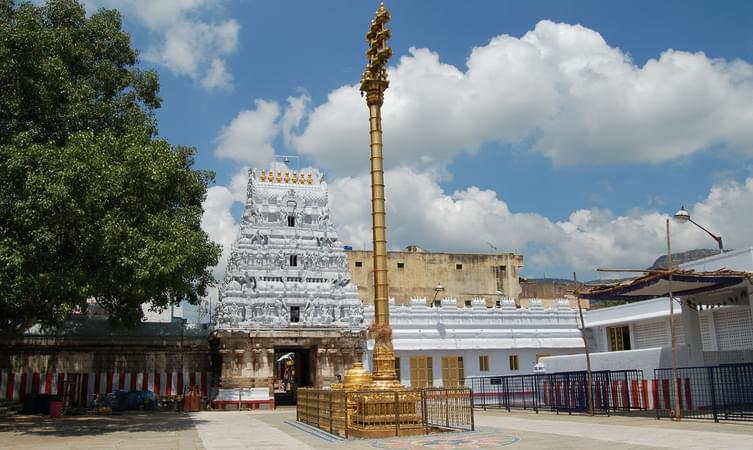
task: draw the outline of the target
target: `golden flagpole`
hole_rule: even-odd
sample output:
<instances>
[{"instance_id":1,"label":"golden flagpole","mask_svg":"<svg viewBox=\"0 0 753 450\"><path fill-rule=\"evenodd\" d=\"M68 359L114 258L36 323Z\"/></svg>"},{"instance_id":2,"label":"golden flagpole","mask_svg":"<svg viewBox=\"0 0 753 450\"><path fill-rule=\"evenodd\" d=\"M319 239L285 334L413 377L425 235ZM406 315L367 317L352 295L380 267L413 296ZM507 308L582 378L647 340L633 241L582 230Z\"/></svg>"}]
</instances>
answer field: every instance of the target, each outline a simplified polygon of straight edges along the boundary
<instances>
[{"instance_id":1,"label":"golden flagpole","mask_svg":"<svg viewBox=\"0 0 753 450\"><path fill-rule=\"evenodd\" d=\"M368 63L361 79L360 90L365 97L369 111L371 168L373 251L375 293L374 298L374 321L369 328L369 337L374 339L373 362L373 371L370 375L360 362L356 362L345 374L342 384L332 385L332 391L346 390L344 401L337 404L334 410L330 404L330 413L345 419L346 435L363 438L427 434L429 430L422 404L423 395L421 391L406 389L398 380L395 368L395 360L389 316L384 178L381 118L381 109L388 84L386 66L392 52L387 43L391 32L385 27L391 16L381 3L366 36L369 46L367 53ZM331 428L335 416L331 416L329 424Z\"/></svg>"},{"instance_id":2,"label":"golden flagpole","mask_svg":"<svg viewBox=\"0 0 753 450\"><path fill-rule=\"evenodd\" d=\"M373 257L375 296L374 301L375 319L368 333L375 341L373 356L373 384L378 387L394 387L399 384L394 367L395 358L392 343L389 318L387 267L386 226L381 116L381 108L384 98L384 92L388 86L386 65L392 53L387 43L391 35L390 30L385 26L391 17L382 3L376 12L366 37L370 47L367 52L368 63L361 79L360 90L365 96L369 110L370 134L372 208L373 242Z\"/></svg>"}]
</instances>

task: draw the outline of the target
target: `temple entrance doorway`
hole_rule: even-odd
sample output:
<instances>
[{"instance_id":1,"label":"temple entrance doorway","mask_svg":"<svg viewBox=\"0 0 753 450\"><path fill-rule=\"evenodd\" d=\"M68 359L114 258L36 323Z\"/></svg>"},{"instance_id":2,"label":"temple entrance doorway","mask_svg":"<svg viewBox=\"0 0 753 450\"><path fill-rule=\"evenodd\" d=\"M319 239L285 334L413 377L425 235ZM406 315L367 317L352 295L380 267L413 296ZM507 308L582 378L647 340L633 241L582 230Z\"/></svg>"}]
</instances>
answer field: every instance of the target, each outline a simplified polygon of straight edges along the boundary
<instances>
[{"instance_id":1,"label":"temple entrance doorway","mask_svg":"<svg viewBox=\"0 0 753 450\"><path fill-rule=\"evenodd\" d=\"M297 388L314 386L313 375L316 373L315 366L316 361L311 356L317 352L308 349L296 348L275 348L275 365L274 370L276 403L281 404L295 404L295 392Z\"/></svg>"}]
</instances>

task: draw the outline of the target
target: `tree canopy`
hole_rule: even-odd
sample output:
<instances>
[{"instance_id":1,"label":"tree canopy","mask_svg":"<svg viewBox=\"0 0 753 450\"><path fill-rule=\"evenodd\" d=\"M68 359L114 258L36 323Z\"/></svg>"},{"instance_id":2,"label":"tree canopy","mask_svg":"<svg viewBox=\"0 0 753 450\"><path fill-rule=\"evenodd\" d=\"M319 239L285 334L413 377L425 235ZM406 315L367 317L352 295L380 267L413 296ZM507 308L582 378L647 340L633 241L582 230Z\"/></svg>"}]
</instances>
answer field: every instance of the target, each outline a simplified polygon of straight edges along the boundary
<instances>
[{"instance_id":1,"label":"tree canopy","mask_svg":"<svg viewBox=\"0 0 753 450\"><path fill-rule=\"evenodd\" d=\"M154 72L138 70L137 51L131 48L129 35L123 31L119 12L103 9L87 18L83 7L74 0L52 0L43 6L0 0L0 329L19 332L33 324L57 325L73 311L85 308L88 299L95 299L117 321L135 325L141 318L143 302L161 308L186 300L195 304L214 281L209 268L217 263L220 250L201 229L202 201L214 174L193 169L194 149L175 146L158 137L154 110L160 106L158 75Z\"/></svg>"}]
</instances>

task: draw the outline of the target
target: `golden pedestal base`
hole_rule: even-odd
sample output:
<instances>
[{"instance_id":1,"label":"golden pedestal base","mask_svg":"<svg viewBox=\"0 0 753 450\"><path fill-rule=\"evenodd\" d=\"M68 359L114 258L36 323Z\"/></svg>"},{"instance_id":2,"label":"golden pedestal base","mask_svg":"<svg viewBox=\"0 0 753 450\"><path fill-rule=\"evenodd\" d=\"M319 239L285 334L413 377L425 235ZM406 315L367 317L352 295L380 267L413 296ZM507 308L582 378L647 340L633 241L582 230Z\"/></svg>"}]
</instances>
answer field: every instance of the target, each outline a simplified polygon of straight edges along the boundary
<instances>
[{"instance_id":1,"label":"golden pedestal base","mask_svg":"<svg viewBox=\"0 0 753 450\"><path fill-rule=\"evenodd\" d=\"M348 436L362 438L369 438L426 434L426 428L423 417L421 396L419 392L407 389L395 379L375 379L359 362L346 372L342 385L332 385L333 392L343 392L346 401L332 404L332 417L346 417ZM343 412L336 409L345 409Z\"/></svg>"},{"instance_id":2,"label":"golden pedestal base","mask_svg":"<svg viewBox=\"0 0 753 450\"><path fill-rule=\"evenodd\" d=\"M394 427L390 428L381 428L349 429L350 436L357 438L384 438L402 436L414 436L427 434L424 427L411 428L400 428L396 431Z\"/></svg>"},{"instance_id":3,"label":"golden pedestal base","mask_svg":"<svg viewBox=\"0 0 753 450\"><path fill-rule=\"evenodd\" d=\"M423 418L421 397L420 393L398 385L397 389L360 390L349 393L347 398L349 434L355 437L387 437L392 436L426 434L426 429Z\"/></svg>"}]
</instances>

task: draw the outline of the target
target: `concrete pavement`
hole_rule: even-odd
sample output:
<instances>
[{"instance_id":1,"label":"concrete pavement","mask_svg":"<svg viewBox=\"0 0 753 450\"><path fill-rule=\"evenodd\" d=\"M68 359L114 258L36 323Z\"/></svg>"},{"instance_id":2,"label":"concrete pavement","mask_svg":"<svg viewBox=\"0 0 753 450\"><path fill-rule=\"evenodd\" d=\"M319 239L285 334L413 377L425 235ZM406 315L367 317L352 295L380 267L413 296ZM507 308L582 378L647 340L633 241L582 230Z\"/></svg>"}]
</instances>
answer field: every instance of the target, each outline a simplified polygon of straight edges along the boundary
<instances>
[{"instance_id":1,"label":"concrete pavement","mask_svg":"<svg viewBox=\"0 0 753 450\"><path fill-rule=\"evenodd\" d=\"M437 448L487 449L494 448L528 449L541 448L576 449L638 449L661 448L704 449L753 449L753 424L719 423L686 420L679 423L647 417L592 417L497 411L476 411L477 431L465 433L442 433L429 436L358 440L343 440L295 422L295 409L281 408L275 411L251 411L201 412L188 415L171 412L137 412L106 416L88 416L53 419L37 416L23 416L0 419L0 448L25 449L158 449L339 449L344 450L370 448L404 449Z\"/></svg>"}]
</instances>

